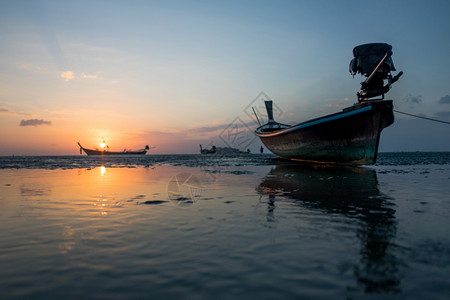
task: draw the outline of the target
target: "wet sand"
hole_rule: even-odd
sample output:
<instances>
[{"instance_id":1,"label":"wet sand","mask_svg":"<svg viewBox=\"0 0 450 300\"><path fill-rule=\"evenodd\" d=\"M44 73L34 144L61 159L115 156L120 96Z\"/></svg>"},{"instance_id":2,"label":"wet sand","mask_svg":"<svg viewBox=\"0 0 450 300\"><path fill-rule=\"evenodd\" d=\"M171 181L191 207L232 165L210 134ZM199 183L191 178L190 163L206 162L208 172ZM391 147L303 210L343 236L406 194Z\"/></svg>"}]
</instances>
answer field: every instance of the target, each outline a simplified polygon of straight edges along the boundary
<instances>
[{"instance_id":1,"label":"wet sand","mask_svg":"<svg viewBox=\"0 0 450 300\"><path fill-rule=\"evenodd\" d=\"M67 298L140 298L189 299L308 298L321 299L340 298L441 299L450 293L448 273L450 266L450 164L396 164L384 163L376 166L355 168L346 167L302 166L276 161L259 163L256 157L229 159L224 163L177 160L144 164L132 164L46 169L0 169L0 196L2 208L0 214L0 292L5 299L62 297Z\"/></svg>"}]
</instances>

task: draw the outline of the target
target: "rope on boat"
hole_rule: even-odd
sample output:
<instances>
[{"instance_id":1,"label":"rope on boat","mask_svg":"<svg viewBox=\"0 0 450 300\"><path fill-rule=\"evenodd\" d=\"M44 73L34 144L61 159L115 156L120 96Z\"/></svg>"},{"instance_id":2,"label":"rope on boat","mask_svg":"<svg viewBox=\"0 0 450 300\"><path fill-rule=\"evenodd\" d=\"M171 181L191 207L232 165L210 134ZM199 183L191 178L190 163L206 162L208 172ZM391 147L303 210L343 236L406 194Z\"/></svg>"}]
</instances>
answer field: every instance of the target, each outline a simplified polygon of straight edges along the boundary
<instances>
[{"instance_id":1,"label":"rope on boat","mask_svg":"<svg viewBox=\"0 0 450 300\"><path fill-rule=\"evenodd\" d=\"M450 122L434 119L426 117L416 115L408 113L403 112L396 110L394 110L395 112L406 115L419 118L428 120L442 123L446 124L450 124Z\"/></svg>"}]
</instances>

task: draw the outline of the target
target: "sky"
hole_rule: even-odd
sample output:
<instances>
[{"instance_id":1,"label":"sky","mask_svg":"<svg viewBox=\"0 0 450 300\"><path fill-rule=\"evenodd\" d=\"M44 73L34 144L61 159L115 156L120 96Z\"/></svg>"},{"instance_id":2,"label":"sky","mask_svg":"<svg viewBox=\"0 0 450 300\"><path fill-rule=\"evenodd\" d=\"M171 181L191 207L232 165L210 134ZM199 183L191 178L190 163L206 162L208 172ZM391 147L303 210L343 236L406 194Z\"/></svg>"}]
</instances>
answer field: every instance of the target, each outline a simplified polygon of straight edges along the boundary
<instances>
[{"instance_id":1,"label":"sky","mask_svg":"<svg viewBox=\"0 0 450 300\"><path fill-rule=\"evenodd\" d=\"M394 100L395 110L450 122L450 2L446 0L422 1L418 0L266 1L113 1L50 1L0 0L0 155L79 155L78 141L86 148L98 148L103 138L112 150L137 149L150 145L150 153L198 153L199 147L226 146L257 151L262 143L252 134L257 124L251 108L255 108L262 122L266 119L262 100L273 99L276 108L275 119L281 123L294 124L337 111L356 102L356 93L365 78L359 75L351 76L348 69L353 47L370 42L383 42L393 45L393 59L396 69L405 73L385 97ZM450 125L426 120L395 113L396 122L382 132L379 151L450 151Z\"/></svg>"}]
</instances>

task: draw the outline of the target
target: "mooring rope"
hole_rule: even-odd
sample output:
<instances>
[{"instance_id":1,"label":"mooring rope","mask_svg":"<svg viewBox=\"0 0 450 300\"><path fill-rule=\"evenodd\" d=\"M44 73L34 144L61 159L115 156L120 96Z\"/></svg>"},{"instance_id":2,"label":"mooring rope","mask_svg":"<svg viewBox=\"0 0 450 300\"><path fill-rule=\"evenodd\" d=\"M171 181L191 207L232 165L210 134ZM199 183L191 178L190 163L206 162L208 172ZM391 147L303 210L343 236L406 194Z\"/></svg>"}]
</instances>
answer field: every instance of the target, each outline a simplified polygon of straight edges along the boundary
<instances>
[{"instance_id":1,"label":"mooring rope","mask_svg":"<svg viewBox=\"0 0 450 300\"><path fill-rule=\"evenodd\" d=\"M434 119L425 117L412 114L403 112L396 110L394 110L395 112L406 115L415 117L428 120L442 123L446 124L450 124L450 122Z\"/></svg>"}]
</instances>

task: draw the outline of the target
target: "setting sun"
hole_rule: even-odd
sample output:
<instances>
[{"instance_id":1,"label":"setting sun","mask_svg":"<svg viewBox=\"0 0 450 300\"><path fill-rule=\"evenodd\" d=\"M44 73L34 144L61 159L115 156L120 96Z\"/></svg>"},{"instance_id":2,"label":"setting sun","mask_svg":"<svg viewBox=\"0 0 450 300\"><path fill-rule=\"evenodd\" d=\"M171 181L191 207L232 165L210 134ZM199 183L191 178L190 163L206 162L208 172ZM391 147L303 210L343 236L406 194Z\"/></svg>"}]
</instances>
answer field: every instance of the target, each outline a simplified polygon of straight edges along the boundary
<instances>
[{"instance_id":1,"label":"setting sun","mask_svg":"<svg viewBox=\"0 0 450 300\"><path fill-rule=\"evenodd\" d=\"M101 148L105 148L106 147L106 143L103 141L100 145Z\"/></svg>"}]
</instances>

